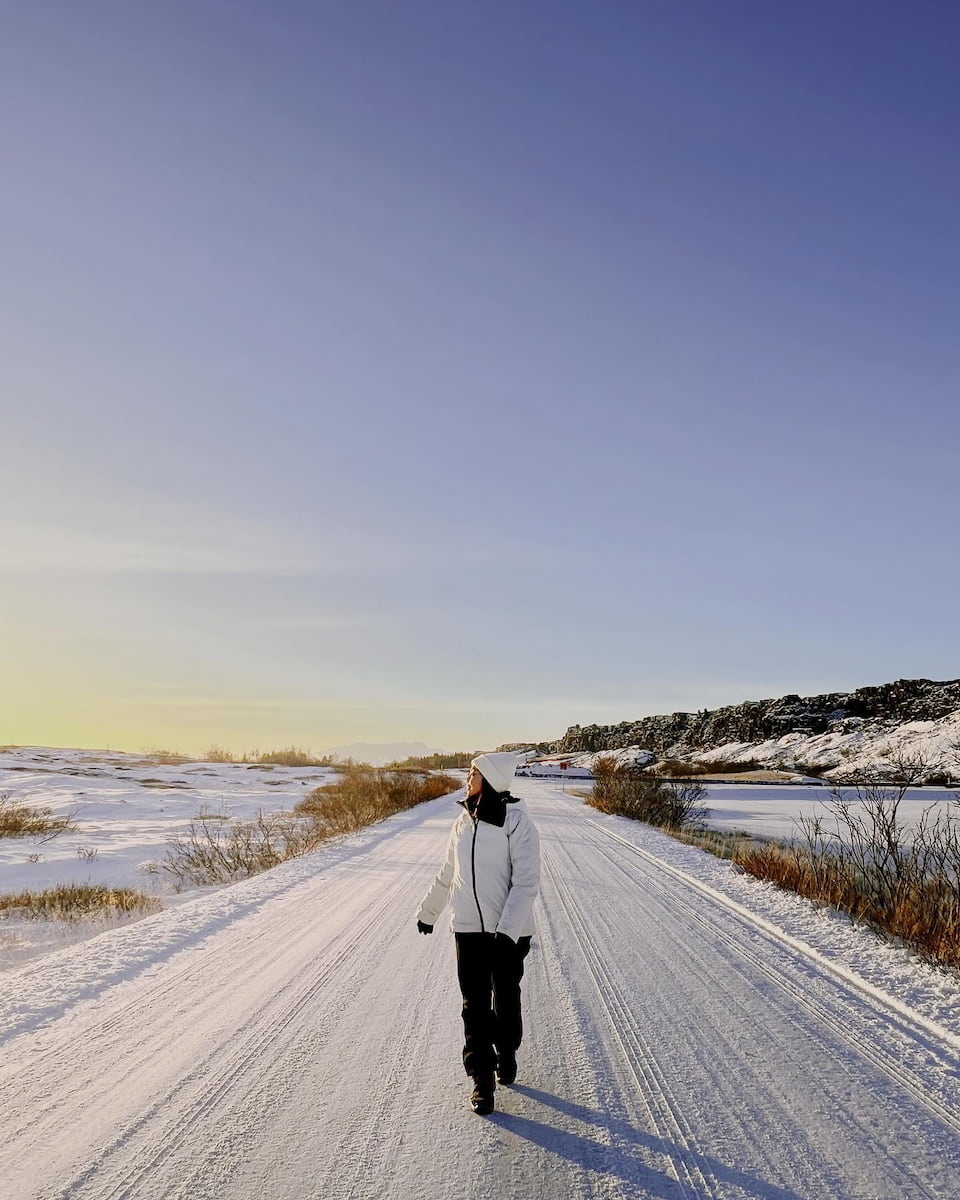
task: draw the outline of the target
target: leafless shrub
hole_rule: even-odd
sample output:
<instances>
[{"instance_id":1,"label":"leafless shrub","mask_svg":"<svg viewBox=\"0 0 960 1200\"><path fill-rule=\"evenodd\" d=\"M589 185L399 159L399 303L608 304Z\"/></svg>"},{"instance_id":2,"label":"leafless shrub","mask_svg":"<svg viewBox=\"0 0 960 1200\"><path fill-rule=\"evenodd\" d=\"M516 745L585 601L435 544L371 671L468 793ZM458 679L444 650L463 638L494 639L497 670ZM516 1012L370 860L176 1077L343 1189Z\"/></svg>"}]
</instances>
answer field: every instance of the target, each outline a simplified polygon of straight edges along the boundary
<instances>
[{"instance_id":1,"label":"leafless shrub","mask_svg":"<svg viewBox=\"0 0 960 1200\"><path fill-rule=\"evenodd\" d=\"M879 772L856 777L848 785L831 787L824 814L799 819L799 837L792 843L748 849L735 860L748 872L840 910L880 932L901 939L933 962L960 967L960 797L945 811L932 804L923 809L915 822L905 822L902 807L907 791L929 775L930 765L917 756L893 755Z\"/></svg>"},{"instance_id":2,"label":"leafless shrub","mask_svg":"<svg viewBox=\"0 0 960 1200\"><path fill-rule=\"evenodd\" d=\"M190 823L186 830L173 836L169 841L165 856L159 863L160 870L172 877L178 890L188 885L201 886L237 881L312 850L326 835L309 819L288 814L259 812L253 819L235 819L223 814L201 814Z\"/></svg>"},{"instance_id":3,"label":"leafless shrub","mask_svg":"<svg viewBox=\"0 0 960 1200\"><path fill-rule=\"evenodd\" d=\"M91 862L97 858L98 854L98 849L94 847L76 847L76 853L78 858L83 861Z\"/></svg>"},{"instance_id":4,"label":"leafless shrub","mask_svg":"<svg viewBox=\"0 0 960 1200\"><path fill-rule=\"evenodd\" d=\"M689 826L701 820L706 812L703 802L706 792L704 785L694 780L675 782L649 775L640 768L619 763L611 756L600 755L595 758L593 766L594 782L588 803L600 811L625 816L664 828L677 829Z\"/></svg>"},{"instance_id":5,"label":"leafless shrub","mask_svg":"<svg viewBox=\"0 0 960 1200\"><path fill-rule=\"evenodd\" d=\"M252 819L234 819L223 813L200 812L183 833L174 836L157 868L172 877L178 888L238 881L312 850L328 837L354 832L389 815L457 789L461 784L450 776L401 771L389 771L353 766L346 768L338 782L316 789L297 803L292 813L259 813Z\"/></svg>"}]
</instances>

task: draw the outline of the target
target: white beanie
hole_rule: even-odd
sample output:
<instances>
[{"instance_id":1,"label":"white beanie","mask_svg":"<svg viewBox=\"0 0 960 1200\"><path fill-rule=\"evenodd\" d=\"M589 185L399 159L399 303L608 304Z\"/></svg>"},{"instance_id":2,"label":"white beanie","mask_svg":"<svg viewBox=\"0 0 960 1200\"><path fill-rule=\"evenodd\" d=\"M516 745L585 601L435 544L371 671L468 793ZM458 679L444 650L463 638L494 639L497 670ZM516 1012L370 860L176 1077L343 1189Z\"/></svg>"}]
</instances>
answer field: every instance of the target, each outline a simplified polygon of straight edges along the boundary
<instances>
[{"instance_id":1,"label":"white beanie","mask_svg":"<svg viewBox=\"0 0 960 1200\"><path fill-rule=\"evenodd\" d=\"M480 755L470 763L479 771L496 792L508 792L514 777L516 768L520 755L513 753L501 752Z\"/></svg>"}]
</instances>

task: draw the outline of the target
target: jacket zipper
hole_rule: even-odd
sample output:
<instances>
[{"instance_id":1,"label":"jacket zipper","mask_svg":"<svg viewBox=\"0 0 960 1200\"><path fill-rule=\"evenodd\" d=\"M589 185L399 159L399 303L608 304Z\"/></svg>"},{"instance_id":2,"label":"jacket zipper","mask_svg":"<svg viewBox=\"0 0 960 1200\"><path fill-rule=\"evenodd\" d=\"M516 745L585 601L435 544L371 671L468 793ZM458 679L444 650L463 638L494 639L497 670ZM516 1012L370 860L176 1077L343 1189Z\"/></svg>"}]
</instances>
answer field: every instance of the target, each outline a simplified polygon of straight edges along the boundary
<instances>
[{"instance_id":1,"label":"jacket zipper","mask_svg":"<svg viewBox=\"0 0 960 1200\"><path fill-rule=\"evenodd\" d=\"M472 884L474 897L480 920L481 928L481 932L485 934L485 925L477 891L476 881L475 855L477 834L479 822L477 818L473 817L473 835L471 855Z\"/></svg>"}]
</instances>

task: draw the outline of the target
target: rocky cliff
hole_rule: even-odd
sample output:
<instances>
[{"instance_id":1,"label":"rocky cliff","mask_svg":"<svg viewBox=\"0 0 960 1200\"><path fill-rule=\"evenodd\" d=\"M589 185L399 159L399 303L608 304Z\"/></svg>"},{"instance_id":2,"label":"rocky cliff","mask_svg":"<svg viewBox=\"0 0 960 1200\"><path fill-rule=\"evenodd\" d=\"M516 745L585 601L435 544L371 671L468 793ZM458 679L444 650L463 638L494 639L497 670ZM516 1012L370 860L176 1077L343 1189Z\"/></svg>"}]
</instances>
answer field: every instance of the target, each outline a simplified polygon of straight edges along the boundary
<instances>
[{"instance_id":1,"label":"rocky cliff","mask_svg":"<svg viewBox=\"0 0 960 1200\"><path fill-rule=\"evenodd\" d=\"M856 690L849 693L832 693L810 697L788 695L775 699L753 701L695 713L676 713L612 725L571 726L552 748L558 753L610 750L628 746L641 746L663 757L710 750L732 742L761 742L793 733L814 735L832 732L842 733L869 726L878 731L895 728L907 722L936 720L960 709L960 680L940 682L916 678Z\"/></svg>"}]
</instances>

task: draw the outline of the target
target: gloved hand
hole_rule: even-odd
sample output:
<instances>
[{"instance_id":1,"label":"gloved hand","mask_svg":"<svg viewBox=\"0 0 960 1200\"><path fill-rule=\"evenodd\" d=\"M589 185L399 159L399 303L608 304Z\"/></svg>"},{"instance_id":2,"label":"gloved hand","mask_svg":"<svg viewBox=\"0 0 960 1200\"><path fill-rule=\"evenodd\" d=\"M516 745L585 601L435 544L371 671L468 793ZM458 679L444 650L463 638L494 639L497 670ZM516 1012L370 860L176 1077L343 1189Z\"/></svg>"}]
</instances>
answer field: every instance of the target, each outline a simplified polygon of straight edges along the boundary
<instances>
[{"instance_id":1,"label":"gloved hand","mask_svg":"<svg viewBox=\"0 0 960 1200\"><path fill-rule=\"evenodd\" d=\"M417 922L418 932L422 934L432 934L434 927L419 920Z\"/></svg>"},{"instance_id":2,"label":"gloved hand","mask_svg":"<svg viewBox=\"0 0 960 1200\"><path fill-rule=\"evenodd\" d=\"M499 931L495 935L495 941L498 946L509 947L513 947L517 944L506 933Z\"/></svg>"}]
</instances>

